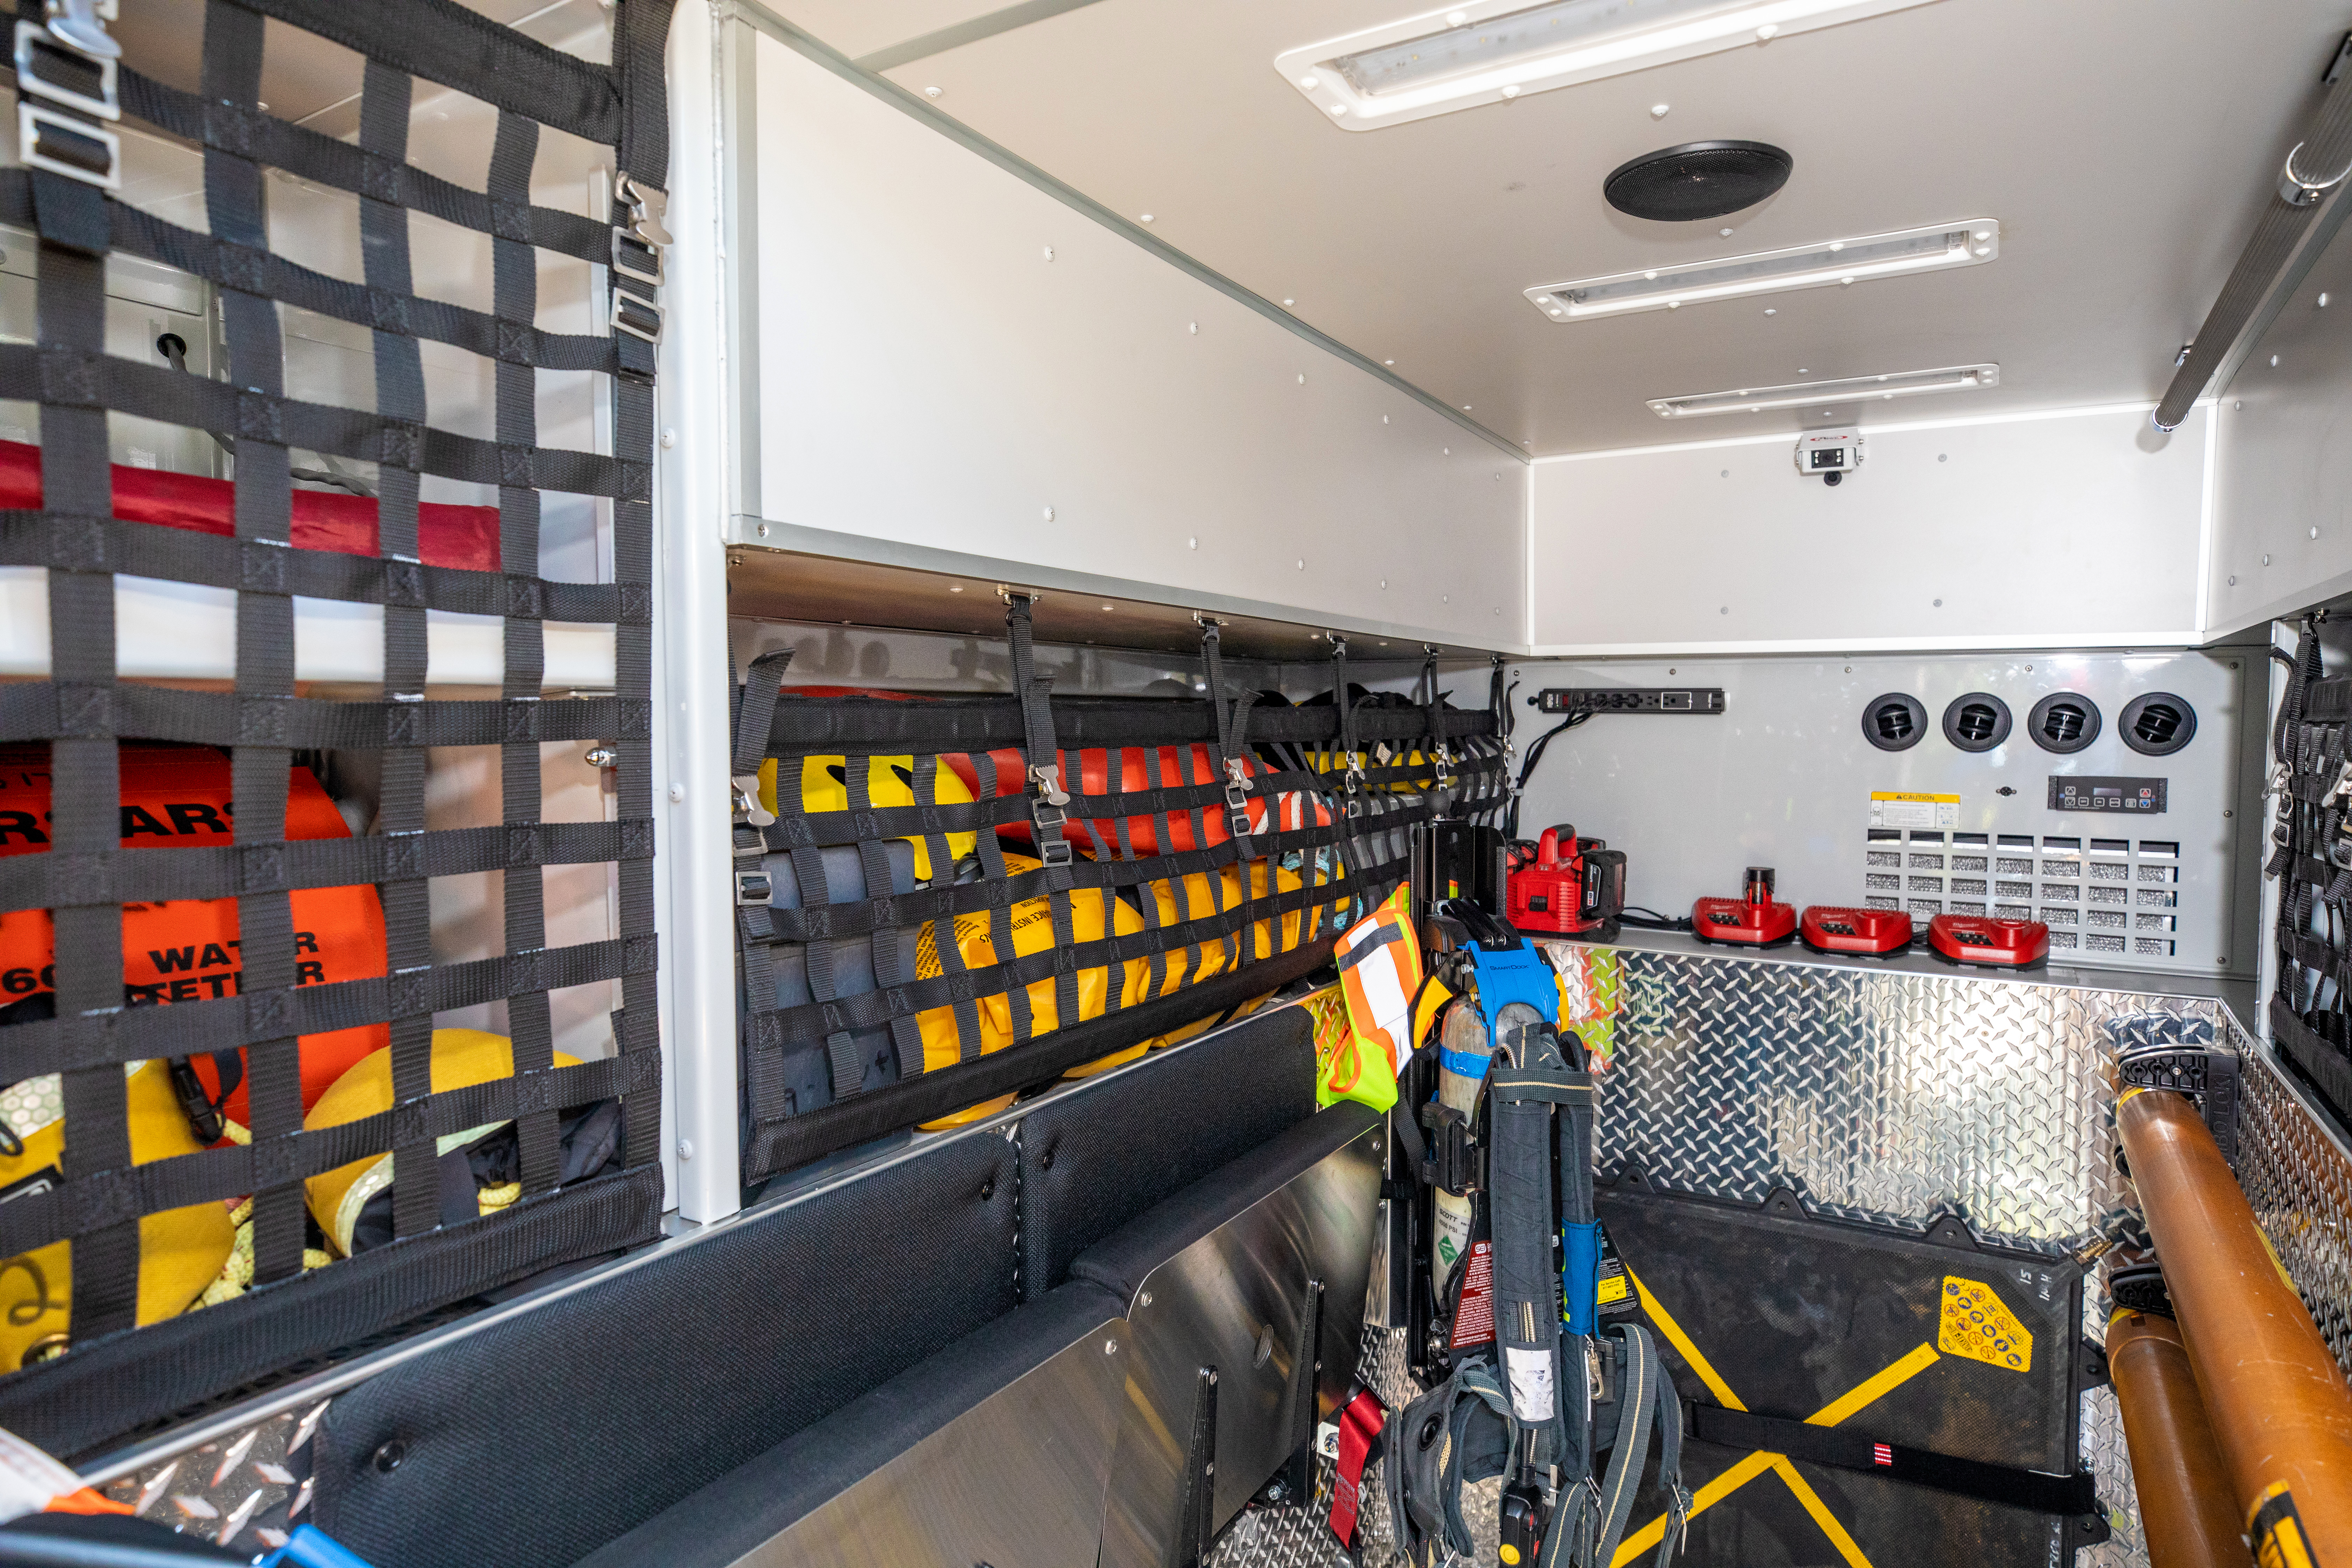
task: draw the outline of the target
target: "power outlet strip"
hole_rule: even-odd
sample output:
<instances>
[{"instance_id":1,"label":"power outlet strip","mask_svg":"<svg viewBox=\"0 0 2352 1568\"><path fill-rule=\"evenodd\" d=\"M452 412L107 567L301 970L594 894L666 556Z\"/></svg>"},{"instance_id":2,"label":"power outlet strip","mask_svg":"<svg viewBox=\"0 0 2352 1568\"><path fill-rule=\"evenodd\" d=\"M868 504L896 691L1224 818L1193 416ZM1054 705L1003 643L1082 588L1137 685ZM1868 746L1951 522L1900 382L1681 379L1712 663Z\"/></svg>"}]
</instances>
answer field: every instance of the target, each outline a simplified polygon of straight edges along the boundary
<instances>
[{"instance_id":1,"label":"power outlet strip","mask_svg":"<svg viewBox=\"0 0 2352 1568\"><path fill-rule=\"evenodd\" d=\"M1680 714L1722 714L1726 710L1724 688L1567 688L1547 689L1527 700L1543 713L1566 714L1585 709L1596 714L1611 712Z\"/></svg>"}]
</instances>

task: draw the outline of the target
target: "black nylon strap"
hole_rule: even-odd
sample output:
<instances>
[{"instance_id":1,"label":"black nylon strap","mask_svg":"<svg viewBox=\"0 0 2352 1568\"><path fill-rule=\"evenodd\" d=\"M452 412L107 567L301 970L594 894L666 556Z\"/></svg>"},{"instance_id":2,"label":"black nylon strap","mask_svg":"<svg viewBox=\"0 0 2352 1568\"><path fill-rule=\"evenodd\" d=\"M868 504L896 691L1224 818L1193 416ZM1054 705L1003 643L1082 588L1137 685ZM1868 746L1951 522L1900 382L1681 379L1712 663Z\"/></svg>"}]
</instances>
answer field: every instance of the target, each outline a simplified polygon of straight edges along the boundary
<instances>
[{"instance_id":1,"label":"black nylon strap","mask_svg":"<svg viewBox=\"0 0 2352 1568\"><path fill-rule=\"evenodd\" d=\"M1831 1426L1693 1403L1687 1408L1687 1434L1693 1440L1746 1450L1773 1452L1836 1468L1874 1475L1985 1502L2072 1518L2098 1511L2094 1479L2086 1471L2062 1476L1956 1457L1878 1440L1843 1426Z\"/></svg>"}]
</instances>

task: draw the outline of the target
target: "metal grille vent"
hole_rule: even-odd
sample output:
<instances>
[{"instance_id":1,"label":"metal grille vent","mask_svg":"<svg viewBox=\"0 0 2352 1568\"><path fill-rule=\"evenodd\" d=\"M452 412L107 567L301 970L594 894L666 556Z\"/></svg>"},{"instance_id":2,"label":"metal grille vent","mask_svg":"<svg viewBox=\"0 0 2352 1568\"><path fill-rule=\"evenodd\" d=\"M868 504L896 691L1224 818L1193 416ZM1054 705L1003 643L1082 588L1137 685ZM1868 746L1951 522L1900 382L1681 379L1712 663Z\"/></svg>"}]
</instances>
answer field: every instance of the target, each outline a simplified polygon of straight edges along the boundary
<instances>
[{"instance_id":1,"label":"metal grille vent","mask_svg":"<svg viewBox=\"0 0 2352 1568\"><path fill-rule=\"evenodd\" d=\"M1985 844L1987 834L1950 834L1949 876L1941 875L1944 858L1928 852L1945 844L1948 836L1941 831L1913 830L1903 837L1909 862L1902 878L1877 871L1865 872L1864 908L1903 909L1922 920L1942 913L2037 920L2049 926L2054 958L2169 960L2179 955L2180 847L2177 841L2092 838L2063 837L2003 835L1997 846ZM1893 835L1873 837L1865 864L1881 866Z\"/></svg>"},{"instance_id":2,"label":"metal grille vent","mask_svg":"<svg viewBox=\"0 0 2352 1568\"><path fill-rule=\"evenodd\" d=\"M1969 752L1982 752L1999 747L2009 736L2012 723L2010 710L2000 699L1990 693L1973 692L1956 698L1945 711L1942 727L1947 739L1958 750Z\"/></svg>"},{"instance_id":3,"label":"metal grille vent","mask_svg":"<svg viewBox=\"0 0 2352 1568\"><path fill-rule=\"evenodd\" d=\"M1723 141L1690 143L1645 154L1617 168L1604 181L1604 196L1613 207L1633 216L1663 221L1694 221L1719 216L1748 207L1776 193L1788 180L1794 165L1790 154L1779 148L1755 142Z\"/></svg>"}]
</instances>

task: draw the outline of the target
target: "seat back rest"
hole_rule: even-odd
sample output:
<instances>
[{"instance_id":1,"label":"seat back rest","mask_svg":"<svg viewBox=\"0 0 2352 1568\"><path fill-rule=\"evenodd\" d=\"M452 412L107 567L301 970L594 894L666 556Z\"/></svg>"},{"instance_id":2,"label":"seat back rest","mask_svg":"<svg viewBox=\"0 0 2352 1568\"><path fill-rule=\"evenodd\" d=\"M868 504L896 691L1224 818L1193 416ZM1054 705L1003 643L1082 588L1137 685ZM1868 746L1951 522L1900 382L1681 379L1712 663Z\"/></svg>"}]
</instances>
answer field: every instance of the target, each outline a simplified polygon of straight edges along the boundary
<instances>
[{"instance_id":1,"label":"seat back rest","mask_svg":"<svg viewBox=\"0 0 2352 1568\"><path fill-rule=\"evenodd\" d=\"M804 1429L599 1550L577 1568L752 1568L816 1563L837 1568L969 1568L975 1563L1018 1563L1023 1568L1097 1568L1101 1515L1129 1360L1123 1303L1094 1287L1076 1283L991 1323Z\"/></svg>"},{"instance_id":2,"label":"seat back rest","mask_svg":"<svg viewBox=\"0 0 2352 1568\"><path fill-rule=\"evenodd\" d=\"M562 1568L1013 1308L1015 1187L1013 1149L991 1131L946 1141L919 1156L767 1211L391 1368L334 1399L318 1436L316 1517L322 1527L378 1568Z\"/></svg>"},{"instance_id":3,"label":"seat back rest","mask_svg":"<svg viewBox=\"0 0 2352 1568\"><path fill-rule=\"evenodd\" d=\"M1312 1436L1317 1419L1338 1409L1355 1370L1387 1129L1381 1117L1347 1102L1324 1110L1159 1205L1083 1254L1072 1266L1073 1277L1129 1301L1133 1359L1104 1518L1101 1562L1107 1568L1164 1568L1234 1517L1262 1483Z\"/></svg>"},{"instance_id":4,"label":"seat back rest","mask_svg":"<svg viewBox=\"0 0 2352 1568\"><path fill-rule=\"evenodd\" d=\"M1315 1112L1313 1020L1305 1007L1281 1007L1108 1074L1049 1100L1024 1120L1021 1136L1023 1294L1033 1300L1064 1282L1075 1257L1165 1198L1275 1138Z\"/></svg>"}]
</instances>

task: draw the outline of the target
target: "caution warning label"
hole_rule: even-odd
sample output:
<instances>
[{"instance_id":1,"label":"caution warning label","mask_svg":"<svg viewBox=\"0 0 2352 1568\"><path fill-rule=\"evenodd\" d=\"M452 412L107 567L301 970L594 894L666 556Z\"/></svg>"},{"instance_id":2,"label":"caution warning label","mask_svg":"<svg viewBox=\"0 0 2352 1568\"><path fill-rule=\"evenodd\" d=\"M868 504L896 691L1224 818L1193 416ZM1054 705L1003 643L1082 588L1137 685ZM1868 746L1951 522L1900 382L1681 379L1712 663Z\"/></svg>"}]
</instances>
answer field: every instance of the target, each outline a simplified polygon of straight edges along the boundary
<instances>
[{"instance_id":1,"label":"caution warning label","mask_svg":"<svg viewBox=\"0 0 2352 1568\"><path fill-rule=\"evenodd\" d=\"M2030 1369L2033 1338L1987 1283L1948 1276L1943 1282L1937 1349L1944 1353L1977 1360L1994 1366L2024 1373Z\"/></svg>"},{"instance_id":2,"label":"caution warning label","mask_svg":"<svg viewBox=\"0 0 2352 1568\"><path fill-rule=\"evenodd\" d=\"M1473 1245L1464 1272L1463 1289L1449 1338L1449 1348L1455 1351L1491 1342L1495 1340L1495 1315L1492 1243L1482 1239Z\"/></svg>"}]
</instances>

